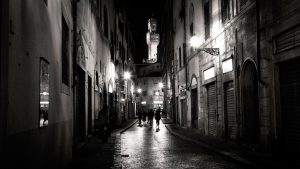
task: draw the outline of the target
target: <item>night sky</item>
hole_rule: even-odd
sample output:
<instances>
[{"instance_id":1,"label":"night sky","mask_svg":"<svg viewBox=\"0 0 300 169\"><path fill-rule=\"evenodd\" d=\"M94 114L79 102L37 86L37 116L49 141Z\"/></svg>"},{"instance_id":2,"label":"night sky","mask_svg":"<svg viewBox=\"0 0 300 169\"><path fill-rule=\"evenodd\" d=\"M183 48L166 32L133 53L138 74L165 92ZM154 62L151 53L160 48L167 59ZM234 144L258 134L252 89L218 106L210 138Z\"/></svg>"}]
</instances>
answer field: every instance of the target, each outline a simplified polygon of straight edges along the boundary
<instances>
[{"instance_id":1,"label":"night sky","mask_svg":"<svg viewBox=\"0 0 300 169\"><path fill-rule=\"evenodd\" d=\"M158 29L160 29L160 20L162 13L164 4L164 0L126 0L128 5L128 18L131 24L132 30L136 43L136 54L137 58L135 58L135 62L138 63L142 63L142 59L148 57L147 46L146 41L147 23L149 18L150 18L153 14L156 19L158 19Z\"/></svg>"}]
</instances>

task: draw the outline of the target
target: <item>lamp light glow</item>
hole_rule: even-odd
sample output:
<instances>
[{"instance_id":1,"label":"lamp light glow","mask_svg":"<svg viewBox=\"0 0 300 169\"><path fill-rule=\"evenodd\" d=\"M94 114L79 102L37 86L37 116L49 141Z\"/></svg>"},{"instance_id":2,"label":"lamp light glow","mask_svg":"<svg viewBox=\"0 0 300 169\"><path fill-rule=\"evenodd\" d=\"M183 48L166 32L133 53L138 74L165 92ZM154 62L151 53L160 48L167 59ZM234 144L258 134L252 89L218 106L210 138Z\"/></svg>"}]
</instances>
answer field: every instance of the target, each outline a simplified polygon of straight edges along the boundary
<instances>
[{"instance_id":1,"label":"lamp light glow","mask_svg":"<svg viewBox=\"0 0 300 169\"><path fill-rule=\"evenodd\" d=\"M190 39L190 43L192 47L196 48L200 47L201 43L201 41L199 37L195 35L191 37L193 38Z\"/></svg>"},{"instance_id":2,"label":"lamp light glow","mask_svg":"<svg viewBox=\"0 0 300 169\"><path fill-rule=\"evenodd\" d=\"M158 84L161 89L163 87L163 83L161 82Z\"/></svg>"},{"instance_id":3,"label":"lamp light glow","mask_svg":"<svg viewBox=\"0 0 300 169\"><path fill-rule=\"evenodd\" d=\"M131 76L129 72L125 72L124 75L124 79L129 79Z\"/></svg>"}]
</instances>

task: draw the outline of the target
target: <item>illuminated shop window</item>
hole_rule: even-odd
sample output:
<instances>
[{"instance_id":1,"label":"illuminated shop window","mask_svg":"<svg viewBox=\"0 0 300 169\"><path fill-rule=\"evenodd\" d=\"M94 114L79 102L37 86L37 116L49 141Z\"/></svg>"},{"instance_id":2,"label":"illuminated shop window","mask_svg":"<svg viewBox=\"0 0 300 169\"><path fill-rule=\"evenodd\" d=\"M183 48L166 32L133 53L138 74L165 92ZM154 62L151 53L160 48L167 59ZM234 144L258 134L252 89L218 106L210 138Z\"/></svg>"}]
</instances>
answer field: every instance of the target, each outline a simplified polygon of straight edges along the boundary
<instances>
[{"instance_id":1,"label":"illuminated shop window","mask_svg":"<svg viewBox=\"0 0 300 169\"><path fill-rule=\"evenodd\" d=\"M214 67L212 67L204 71L204 80L207 80L212 78L215 77L215 71Z\"/></svg>"},{"instance_id":2,"label":"illuminated shop window","mask_svg":"<svg viewBox=\"0 0 300 169\"><path fill-rule=\"evenodd\" d=\"M228 59L224 61L223 60L222 65L223 73L225 73L229 72L233 70L232 59Z\"/></svg>"},{"instance_id":3,"label":"illuminated shop window","mask_svg":"<svg viewBox=\"0 0 300 169\"><path fill-rule=\"evenodd\" d=\"M49 107L50 103L49 98L50 93L49 92L49 64L45 59L41 58L40 63L40 94L39 113L39 125L40 127L44 127L48 125L49 121L48 120Z\"/></svg>"}]
</instances>

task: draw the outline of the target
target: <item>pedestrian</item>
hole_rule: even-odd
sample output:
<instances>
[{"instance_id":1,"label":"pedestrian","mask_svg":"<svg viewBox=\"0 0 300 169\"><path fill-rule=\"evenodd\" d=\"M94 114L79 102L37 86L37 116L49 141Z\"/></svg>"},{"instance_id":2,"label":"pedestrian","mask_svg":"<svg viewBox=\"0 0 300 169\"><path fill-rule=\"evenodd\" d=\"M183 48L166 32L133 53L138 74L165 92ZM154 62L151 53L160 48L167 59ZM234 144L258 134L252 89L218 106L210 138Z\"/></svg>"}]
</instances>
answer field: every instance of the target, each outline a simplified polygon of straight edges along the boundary
<instances>
[{"instance_id":1,"label":"pedestrian","mask_svg":"<svg viewBox=\"0 0 300 169\"><path fill-rule=\"evenodd\" d=\"M154 113L153 109L150 109L148 113L148 119L151 127L153 125L153 121Z\"/></svg>"},{"instance_id":2,"label":"pedestrian","mask_svg":"<svg viewBox=\"0 0 300 169\"><path fill-rule=\"evenodd\" d=\"M156 129L158 132L159 128L159 122L161 118L161 113L160 115L161 111L160 106L156 111L155 115L156 125Z\"/></svg>"},{"instance_id":3,"label":"pedestrian","mask_svg":"<svg viewBox=\"0 0 300 169\"><path fill-rule=\"evenodd\" d=\"M100 126L99 125L100 129L99 131L101 132L102 140L104 142L106 142L108 138L108 137L110 134L109 129L110 131L109 126L109 116L110 112L109 111L109 107L105 104L102 109L99 113L98 118L99 118Z\"/></svg>"},{"instance_id":4,"label":"pedestrian","mask_svg":"<svg viewBox=\"0 0 300 169\"><path fill-rule=\"evenodd\" d=\"M147 114L147 112L143 110L142 116L143 124L146 124Z\"/></svg>"},{"instance_id":5,"label":"pedestrian","mask_svg":"<svg viewBox=\"0 0 300 169\"><path fill-rule=\"evenodd\" d=\"M139 125L139 126L143 125L141 124L142 120L142 111L140 110L138 110L137 115L138 115Z\"/></svg>"}]
</instances>

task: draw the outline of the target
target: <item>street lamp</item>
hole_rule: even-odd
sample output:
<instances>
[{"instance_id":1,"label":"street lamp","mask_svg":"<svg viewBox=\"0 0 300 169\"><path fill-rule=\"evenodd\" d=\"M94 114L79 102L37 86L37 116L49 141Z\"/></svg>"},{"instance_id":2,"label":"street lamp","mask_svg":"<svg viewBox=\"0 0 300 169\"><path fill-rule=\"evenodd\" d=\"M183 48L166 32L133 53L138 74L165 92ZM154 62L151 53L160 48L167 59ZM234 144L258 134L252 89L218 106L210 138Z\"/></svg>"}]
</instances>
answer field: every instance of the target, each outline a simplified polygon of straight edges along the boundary
<instances>
[{"instance_id":1,"label":"street lamp","mask_svg":"<svg viewBox=\"0 0 300 169\"><path fill-rule=\"evenodd\" d=\"M139 93L143 92L142 91L142 89L138 88L137 91Z\"/></svg>"},{"instance_id":2,"label":"street lamp","mask_svg":"<svg viewBox=\"0 0 300 169\"><path fill-rule=\"evenodd\" d=\"M125 72L124 75L124 79L126 80L130 78L131 76L130 72Z\"/></svg>"},{"instance_id":3,"label":"street lamp","mask_svg":"<svg viewBox=\"0 0 300 169\"><path fill-rule=\"evenodd\" d=\"M161 82L157 85L161 88L163 88L163 83Z\"/></svg>"}]
</instances>

